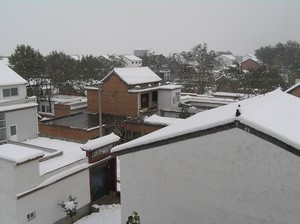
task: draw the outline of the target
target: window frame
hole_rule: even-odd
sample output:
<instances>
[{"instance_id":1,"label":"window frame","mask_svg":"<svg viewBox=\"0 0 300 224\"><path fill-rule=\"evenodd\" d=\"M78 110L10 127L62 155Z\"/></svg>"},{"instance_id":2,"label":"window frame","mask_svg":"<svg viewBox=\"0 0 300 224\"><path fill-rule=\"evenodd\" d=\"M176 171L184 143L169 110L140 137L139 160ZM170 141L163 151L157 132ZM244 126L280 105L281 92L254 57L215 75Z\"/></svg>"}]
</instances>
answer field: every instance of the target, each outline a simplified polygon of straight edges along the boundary
<instances>
[{"instance_id":1,"label":"window frame","mask_svg":"<svg viewBox=\"0 0 300 224\"><path fill-rule=\"evenodd\" d=\"M7 88L3 89L2 94L3 92L3 97L10 97L17 96L19 95L19 91L17 87L13 87L11 88Z\"/></svg>"}]
</instances>

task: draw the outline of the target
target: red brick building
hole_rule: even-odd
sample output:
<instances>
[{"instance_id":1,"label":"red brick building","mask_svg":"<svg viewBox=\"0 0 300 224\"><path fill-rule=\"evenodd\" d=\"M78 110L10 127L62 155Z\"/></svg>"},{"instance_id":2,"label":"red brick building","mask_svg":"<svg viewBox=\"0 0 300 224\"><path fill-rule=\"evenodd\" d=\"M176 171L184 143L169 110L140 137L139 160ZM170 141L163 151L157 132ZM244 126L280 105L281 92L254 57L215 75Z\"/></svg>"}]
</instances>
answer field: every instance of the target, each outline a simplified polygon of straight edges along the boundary
<instances>
[{"instance_id":1,"label":"red brick building","mask_svg":"<svg viewBox=\"0 0 300 224\"><path fill-rule=\"evenodd\" d=\"M241 62L241 70L248 70L246 71L254 70L258 70L260 67L261 69L261 67L260 63L256 60L252 58L249 58Z\"/></svg>"},{"instance_id":2,"label":"red brick building","mask_svg":"<svg viewBox=\"0 0 300 224\"><path fill-rule=\"evenodd\" d=\"M99 87L88 87L87 90L88 108L88 112L99 112L99 94L101 94L101 110L103 114L108 114L120 116L135 117L139 117L141 113L149 112L157 109L157 99L159 83L162 81L160 77L147 67L136 67L132 68L126 67L128 68L116 68L112 71L102 80L101 93L99 93Z\"/></svg>"}]
</instances>

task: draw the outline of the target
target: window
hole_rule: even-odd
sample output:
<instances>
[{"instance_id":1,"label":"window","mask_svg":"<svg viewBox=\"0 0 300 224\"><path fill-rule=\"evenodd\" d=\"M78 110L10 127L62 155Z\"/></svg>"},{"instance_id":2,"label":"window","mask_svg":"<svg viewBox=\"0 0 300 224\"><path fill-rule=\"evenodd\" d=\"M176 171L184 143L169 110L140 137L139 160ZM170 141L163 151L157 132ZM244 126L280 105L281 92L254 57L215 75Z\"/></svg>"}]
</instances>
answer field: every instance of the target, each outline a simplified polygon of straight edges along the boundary
<instances>
[{"instance_id":1,"label":"window","mask_svg":"<svg viewBox=\"0 0 300 224\"><path fill-rule=\"evenodd\" d=\"M3 97L17 96L18 94L18 88L12 88L8 89L3 89Z\"/></svg>"},{"instance_id":2,"label":"window","mask_svg":"<svg viewBox=\"0 0 300 224\"><path fill-rule=\"evenodd\" d=\"M45 107L47 108L47 113L51 113L51 109L50 106Z\"/></svg>"},{"instance_id":3,"label":"window","mask_svg":"<svg viewBox=\"0 0 300 224\"><path fill-rule=\"evenodd\" d=\"M32 219L36 218L36 212L32 212L32 213L27 214L27 222L31 221Z\"/></svg>"},{"instance_id":4,"label":"window","mask_svg":"<svg viewBox=\"0 0 300 224\"><path fill-rule=\"evenodd\" d=\"M13 136L17 134L17 130L16 125L11 125L10 128L10 135Z\"/></svg>"},{"instance_id":5,"label":"window","mask_svg":"<svg viewBox=\"0 0 300 224\"><path fill-rule=\"evenodd\" d=\"M152 92L152 100L153 102L157 102L158 98L158 92L156 91L154 92Z\"/></svg>"},{"instance_id":6,"label":"window","mask_svg":"<svg viewBox=\"0 0 300 224\"><path fill-rule=\"evenodd\" d=\"M42 107L42 112L46 112L45 106L43 104Z\"/></svg>"},{"instance_id":7,"label":"window","mask_svg":"<svg viewBox=\"0 0 300 224\"><path fill-rule=\"evenodd\" d=\"M174 93L176 94L176 99L178 103L180 100L180 93L178 92Z\"/></svg>"},{"instance_id":8,"label":"window","mask_svg":"<svg viewBox=\"0 0 300 224\"><path fill-rule=\"evenodd\" d=\"M133 132L133 139L135 139L141 136L141 133L139 132Z\"/></svg>"}]
</instances>

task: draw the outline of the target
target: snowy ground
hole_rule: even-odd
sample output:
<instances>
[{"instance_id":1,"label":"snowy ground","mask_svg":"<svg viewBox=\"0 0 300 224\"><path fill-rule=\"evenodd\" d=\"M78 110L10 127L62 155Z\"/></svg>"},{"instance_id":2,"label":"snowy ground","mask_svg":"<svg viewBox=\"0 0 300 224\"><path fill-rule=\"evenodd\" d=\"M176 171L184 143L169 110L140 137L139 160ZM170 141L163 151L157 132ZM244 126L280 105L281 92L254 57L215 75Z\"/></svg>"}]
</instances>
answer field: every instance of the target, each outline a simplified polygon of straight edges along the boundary
<instances>
[{"instance_id":1,"label":"snowy ground","mask_svg":"<svg viewBox=\"0 0 300 224\"><path fill-rule=\"evenodd\" d=\"M119 205L112 204L114 205L105 205L99 206L99 212L97 213L93 213L75 222L75 224L121 224L121 205L117 204Z\"/></svg>"}]
</instances>

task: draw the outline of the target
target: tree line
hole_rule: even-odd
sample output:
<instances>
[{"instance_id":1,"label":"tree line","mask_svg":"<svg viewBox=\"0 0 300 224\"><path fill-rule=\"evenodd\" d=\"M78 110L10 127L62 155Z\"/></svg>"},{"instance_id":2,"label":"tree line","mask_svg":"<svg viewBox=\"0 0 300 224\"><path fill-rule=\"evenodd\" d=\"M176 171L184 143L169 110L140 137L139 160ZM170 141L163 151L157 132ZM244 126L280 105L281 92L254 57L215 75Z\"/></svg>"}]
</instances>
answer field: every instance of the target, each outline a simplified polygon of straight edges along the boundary
<instances>
[{"instance_id":1,"label":"tree line","mask_svg":"<svg viewBox=\"0 0 300 224\"><path fill-rule=\"evenodd\" d=\"M274 46L263 46L255 51L256 56L262 64L261 69L250 71L246 73L239 68L238 62L235 67L226 68L221 70L222 79L216 80L214 76L214 70L220 69L216 57L221 54L229 54L232 52L217 52L209 49L206 43L196 45L188 51L183 51L179 53L174 53L167 56L150 52L143 57L143 66L147 66L158 74L163 67L170 69L173 79L184 80L183 86L185 91L193 91L199 93L203 93L208 89L213 89L219 91L253 93L264 93L272 90L278 87L286 88L292 85L296 77L300 76L300 44L295 41L288 41L285 43L279 43ZM83 93L83 87L82 83L89 84L96 80L100 80L106 75L115 67L124 67L124 61L115 55L110 55L108 59L102 56L94 56L90 55L82 56L80 60L76 60L62 52L52 51L49 55L44 56L38 51L29 46L22 45L18 45L13 53L9 58L9 62L13 69L30 83L34 80L36 85L35 86L48 84L55 86L59 93L66 94L70 94L68 87L72 84L73 86L77 84L79 92ZM29 85L30 94L35 95L39 95L41 90Z\"/></svg>"}]
</instances>

